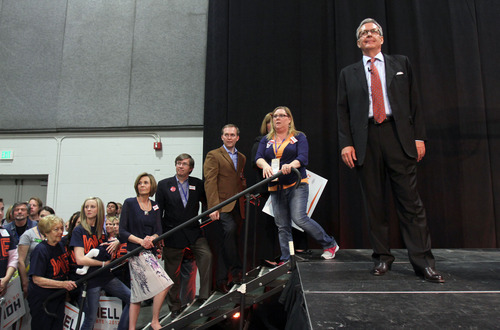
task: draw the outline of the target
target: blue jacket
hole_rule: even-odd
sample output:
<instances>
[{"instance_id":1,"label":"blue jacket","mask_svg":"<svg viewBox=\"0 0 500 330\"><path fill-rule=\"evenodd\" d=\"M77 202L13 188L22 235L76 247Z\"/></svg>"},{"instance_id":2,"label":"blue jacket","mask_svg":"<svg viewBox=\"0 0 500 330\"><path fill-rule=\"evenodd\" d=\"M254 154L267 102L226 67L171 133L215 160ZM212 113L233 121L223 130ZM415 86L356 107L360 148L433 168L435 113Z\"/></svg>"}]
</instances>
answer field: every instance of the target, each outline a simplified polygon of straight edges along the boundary
<instances>
[{"instance_id":1,"label":"blue jacket","mask_svg":"<svg viewBox=\"0 0 500 330\"><path fill-rule=\"evenodd\" d=\"M15 220L13 220L13 221L3 226L9 233L12 238L12 240L15 244L17 246L19 242L20 235L18 235L15 224ZM26 230L37 226L38 224L37 222L32 220L28 218L27 223Z\"/></svg>"}]
</instances>

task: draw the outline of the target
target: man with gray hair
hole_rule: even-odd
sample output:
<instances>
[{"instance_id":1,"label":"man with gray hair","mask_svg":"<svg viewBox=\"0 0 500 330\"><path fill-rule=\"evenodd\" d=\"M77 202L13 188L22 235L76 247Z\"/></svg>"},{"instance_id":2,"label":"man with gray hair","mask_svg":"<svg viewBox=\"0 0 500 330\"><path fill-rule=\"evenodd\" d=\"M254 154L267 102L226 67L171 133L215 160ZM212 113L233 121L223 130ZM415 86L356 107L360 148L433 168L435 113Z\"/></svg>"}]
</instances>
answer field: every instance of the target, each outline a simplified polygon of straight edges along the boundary
<instances>
[{"instance_id":1,"label":"man with gray hair","mask_svg":"<svg viewBox=\"0 0 500 330\"><path fill-rule=\"evenodd\" d=\"M382 54L381 50L384 39L382 27L373 19L369 18L362 21L356 32L357 44L363 54L362 60L343 69L340 74L337 103L339 142L342 160L349 168L357 170L369 224L369 232L373 250L372 257L375 263L372 271L373 275L380 276L389 271L395 258L390 251L389 240L389 224L386 217L385 189L387 179L389 179L396 205L402 236L408 251L408 256L416 274L421 276L428 282L443 283L444 279L435 269L435 260L431 250L431 241L424 207L417 190L417 163L424 158L426 135L416 82L407 56Z\"/></svg>"},{"instance_id":2,"label":"man with gray hair","mask_svg":"<svg viewBox=\"0 0 500 330\"><path fill-rule=\"evenodd\" d=\"M29 204L26 202L18 202L13 205L12 209L12 213L15 220L5 225L4 228L9 231L10 234L15 245L17 246L20 237L25 231L29 229L37 226L37 222L29 219L28 217L29 211Z\"/></svg>"}]
</instances>

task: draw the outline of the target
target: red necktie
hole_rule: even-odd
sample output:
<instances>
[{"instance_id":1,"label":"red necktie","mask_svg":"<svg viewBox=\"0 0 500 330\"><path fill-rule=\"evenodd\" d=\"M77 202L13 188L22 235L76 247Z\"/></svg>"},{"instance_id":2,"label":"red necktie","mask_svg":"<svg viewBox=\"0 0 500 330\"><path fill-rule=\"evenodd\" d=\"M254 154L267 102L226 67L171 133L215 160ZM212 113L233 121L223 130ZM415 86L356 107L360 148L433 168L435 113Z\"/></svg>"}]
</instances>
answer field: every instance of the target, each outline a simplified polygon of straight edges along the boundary
<instances>
[{"instance_id":1,"label":"red necktie","mask_svg":"<svg viewBox=\"0 0 500 330\"><path fill-rule=\"evenodd\" d=\"M379 123L383 122L386 118L382 86L378 71L374 63L376 58L372 58L371 61L370 71L371 73L371 85L372 99L373 115L375 122Z\"/></svg>"}]
</instances>

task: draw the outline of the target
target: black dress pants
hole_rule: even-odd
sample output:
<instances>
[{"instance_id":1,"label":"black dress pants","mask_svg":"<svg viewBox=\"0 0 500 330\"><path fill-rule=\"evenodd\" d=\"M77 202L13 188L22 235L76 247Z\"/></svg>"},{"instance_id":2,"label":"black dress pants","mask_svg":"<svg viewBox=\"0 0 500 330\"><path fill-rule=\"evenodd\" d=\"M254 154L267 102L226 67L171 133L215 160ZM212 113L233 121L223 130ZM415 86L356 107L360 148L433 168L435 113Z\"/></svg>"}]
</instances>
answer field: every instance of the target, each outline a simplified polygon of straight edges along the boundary
<instances>
[{"instance_id":1,"label":"black dress pants","mask_svg":"<svg viewBox=\"0 0 500 330\"><path fill-rule=\"evenodd\" d=\"M389 179L390 185L395 201L400 228L410 261L416 271L435 266L435 261L431 251L431 241L424 207L417 190L416 159L409 157L404 151L399 141L394 120L380 124L369 123L368 141L365 160L363 165L357 167L369 225L370 238L373 249L373 261L394 262L394 256L390 253L389 238L389 225L386 214L385 196L386 180Z\"/></svg>"}]
</instances>

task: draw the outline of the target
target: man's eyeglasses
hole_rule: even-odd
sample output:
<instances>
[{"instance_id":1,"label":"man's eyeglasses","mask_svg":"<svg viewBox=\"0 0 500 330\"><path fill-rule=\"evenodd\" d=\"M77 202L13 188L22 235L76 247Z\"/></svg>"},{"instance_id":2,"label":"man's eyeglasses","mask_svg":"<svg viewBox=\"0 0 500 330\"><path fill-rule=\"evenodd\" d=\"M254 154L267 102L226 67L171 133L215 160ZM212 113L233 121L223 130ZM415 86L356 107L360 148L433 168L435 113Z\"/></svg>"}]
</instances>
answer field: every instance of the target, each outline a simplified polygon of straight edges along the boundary
<instances>
[{"instance_id":1,"label":"man's eyeglasses","mask_svg":"<svg viewBox=\"0 0 500 330\"><path fill-rule=\"evenodd\" d=\"M181 162L179 161L175 163L177 164L175 165L180 166L190 166L189 162Z\"/></svg>"},{"instance_id":2,"label":"man's eyeglasses","mask_svg":"<svg viewBox=\"0 0 500 330\"><path fill-rule=\"evenodd\" d=\"M274 113L273 118L281 118L288 117L288 115L286 114L275 114Z\"/></svg>"},{"instance_id":3,"label":"man's eyeglasses","mask_svg":"<svg viewBox=\"0 0 500 330\"><path fill-rule=\"evenodd\" d=\"M376 35L380 35L380 30L378 29L366 29L368 30L363 30L359 32L359 37L366 37L370 32L373 35L378 34Z\"/></svg>"}]
</instances>

